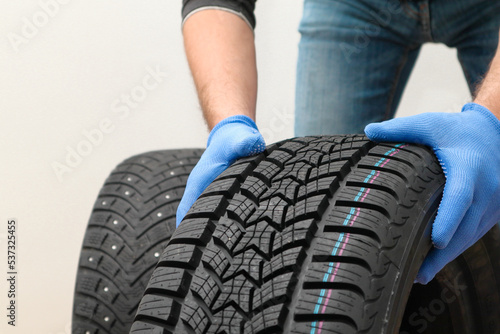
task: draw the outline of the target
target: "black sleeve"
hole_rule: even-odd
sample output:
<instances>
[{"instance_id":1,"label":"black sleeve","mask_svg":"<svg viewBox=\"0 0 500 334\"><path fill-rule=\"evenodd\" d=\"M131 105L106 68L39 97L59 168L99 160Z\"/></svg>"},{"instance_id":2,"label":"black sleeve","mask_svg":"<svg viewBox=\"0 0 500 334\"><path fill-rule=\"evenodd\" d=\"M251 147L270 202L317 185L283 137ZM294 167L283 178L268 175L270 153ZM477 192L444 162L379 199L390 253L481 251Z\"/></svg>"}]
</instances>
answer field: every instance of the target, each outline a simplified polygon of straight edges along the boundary
<instances>
[{"instance_id":1,"label":"black sleeve","mask_svg":"<svg viewBox=\"0 0 500 334\"><path fill-rule=\"evenodd\" d=\"M236 14L241 17L249 24L252 29L255 29L256 22L254 13L256 0L183 0L182 13L182 24L189 16L197 11L210 8L225 10Z\"/></svg>"}]
</instances>

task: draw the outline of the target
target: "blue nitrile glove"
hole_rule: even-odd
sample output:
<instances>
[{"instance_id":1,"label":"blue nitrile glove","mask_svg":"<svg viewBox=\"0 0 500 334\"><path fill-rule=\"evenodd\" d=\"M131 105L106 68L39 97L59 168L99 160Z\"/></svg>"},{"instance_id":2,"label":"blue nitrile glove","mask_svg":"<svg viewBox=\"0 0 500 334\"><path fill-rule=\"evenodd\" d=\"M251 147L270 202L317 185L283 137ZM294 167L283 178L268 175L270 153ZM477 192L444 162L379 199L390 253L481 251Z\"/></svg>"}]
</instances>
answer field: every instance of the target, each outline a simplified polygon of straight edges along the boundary
<instances>
[{"instance_id":1,"label":"blue nitrile glove","mask_svg":"<svg viewBox=\"0 0 500 334\"><path fill-rule=\"evenodd\" d=\"M243 115L235 115L227 118L219 122L212 130L208 138L206 151L204 152L199 161L190 174L187 183L185 191L177 210L176 221L176 226L178 226L192 205L211 182L237 159L260 153L265 150L265 142L256 125L252 119Z\"/></svg>"},{"instance_id":2,"label":"blue nitrile glove","mask_svg":"<svg viewBox=\"0 0 500 334\"><path fill-rule=\"evenodd\" d=\"M365 129L366 135L372 140L418 143L432 147L446 175L446 182L443 195L432 229L432 239L434 246L422 265L416 279L418 283L426 284L448 263L454 259L479 239L496 223L500 221L500 122L486 107L473 103L468 103L463 108L461 113L426 113L414 116L394 119L386 122L369 124Z\"/></svg>"}]
</instances>

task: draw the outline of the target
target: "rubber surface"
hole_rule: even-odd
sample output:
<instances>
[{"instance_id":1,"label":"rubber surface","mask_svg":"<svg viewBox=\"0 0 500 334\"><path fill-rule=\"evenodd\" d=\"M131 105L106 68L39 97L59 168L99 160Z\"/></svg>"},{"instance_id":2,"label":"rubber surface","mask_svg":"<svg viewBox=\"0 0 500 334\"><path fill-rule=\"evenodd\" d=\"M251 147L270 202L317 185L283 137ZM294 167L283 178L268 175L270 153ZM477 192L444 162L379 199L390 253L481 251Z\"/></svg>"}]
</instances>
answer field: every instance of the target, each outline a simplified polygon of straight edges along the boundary
<instances>
[{"instance_id":1,"label":"rubber surface","mask_svg":"<svg viewBox=\"0 0 500 334\"><path fill-rule=\"evenodd\" d=\"M115 168L106 181L95 203L84 239L77 275L72 323L73 333L79 334L128 333L139 303L158 258L175 229L175 214L189 174L201 155L203 151L194 149L150 152L129 158Z\"/></svg>"},{"instance_id":2,"label":"rubber surface","mask_svg":"<svg viewBox=\"0 0 500 334\"><path fill-rule=\"evenodd\" d=\"M445 180L438 163L430 150L424 147L404 144L374 144L361 135L295 138L270 146L262 155L237 161L210 185L191 209L168 243L150 279L130 333L342 333L397 333L417 271L430 246L430 227L437 209Z\"/></svg>"},{"instance_id":3,"label":"rubber surface","mask_svg":"<svg viewBox=\"0 0 500 334\"><path fill-rule=\"evenodd\" d=\"M436 278L426 285L415 284L411 291L400 330L400 334L420 333L433 334L453 333L457 334L466 333L474 334L478 333L499 334L500 329L500 230L497 224L488 233L456 259L450 263L437 274Z\"/></svg>"}]
</instances>

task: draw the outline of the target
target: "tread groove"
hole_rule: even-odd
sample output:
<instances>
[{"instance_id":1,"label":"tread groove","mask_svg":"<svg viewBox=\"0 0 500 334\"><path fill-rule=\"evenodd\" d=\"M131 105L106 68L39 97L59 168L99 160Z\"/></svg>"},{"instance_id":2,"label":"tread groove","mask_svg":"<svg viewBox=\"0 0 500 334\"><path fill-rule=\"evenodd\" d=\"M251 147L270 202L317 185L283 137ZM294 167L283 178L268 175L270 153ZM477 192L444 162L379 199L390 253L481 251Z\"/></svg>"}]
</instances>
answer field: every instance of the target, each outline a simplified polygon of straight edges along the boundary
<instances>
[{"instance_id":1,"label":"tread groove","mask_svg":"<svg viewBox=\"0 0 500 334\"><path fill-rule=\"evenodd\" d=\"M376 211L384 215L386 218L391 219L391 217L388 211L384 208L383 207L368 203L364 202L354 201L338 200L335 204L335 206L342 207L351 207L368 209Z\"/></svg>"},{"instance_id":2,"label":"tread groove","mask_svg":"<svg viewBox=\"0 0 500 334\"><path fill-rule=\"evenodd\" d=\"M348 233L352 235L362 235L370 238L374 240L377 244L381 245L383 243L382 242L377 234L373 231L365 228L361 228L352 226L336 225L325 225L323 231L323 232L328 233L328 232L343 233Z\"/></svg>"}]
</instances>

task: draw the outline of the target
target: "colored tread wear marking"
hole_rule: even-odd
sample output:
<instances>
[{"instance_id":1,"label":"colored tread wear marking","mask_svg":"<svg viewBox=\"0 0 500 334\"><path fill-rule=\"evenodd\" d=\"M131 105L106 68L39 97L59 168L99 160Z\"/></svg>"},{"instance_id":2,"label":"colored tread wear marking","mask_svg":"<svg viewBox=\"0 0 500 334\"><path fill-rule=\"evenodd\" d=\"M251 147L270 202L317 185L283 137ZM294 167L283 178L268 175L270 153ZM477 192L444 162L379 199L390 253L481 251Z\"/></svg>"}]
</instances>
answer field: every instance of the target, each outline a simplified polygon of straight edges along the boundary
<instances>
[{"instance_id":1,"label":"colored tread wear marking","mask_svg":"<svg viewBox=\"0 0 500 334\"><path fill-rule=\"evenodd\" d=\"M390 150L384 153L384 156L373 167L383 167L391 160L390 158L399 152L401 148L407 146L402 143L396 145ZM350 234L341 232L330 255L335 256L345 235L345 240L338 254L340 256L341 256L349 240ZM337 262L333 271L334 262L329 262L328 270L323 277L323 282L327 282L330 276L330 282L334 282L336 275L341 262ZM360 214L360 208L356 208L352 207L349 213L343 223L344 226L352 226ZM363 202L370 191L370 188L366 189L362 187L353 201L359 202ZM365 178L364 183L372 183L377 179L381 172L379 171L372 170L370 174ZM322 304L326 289L322 289L314 310L314 314L318 314ZM315 334L317 328L317 334L321 334L323 323L321 320L316 328L317 320L311 323L311 329L310 334ZM331 296L332 289L328 289L328 293L325 299L325 301L320 313L323 314L325 311Z\"/></svg>"}]
</instances>

